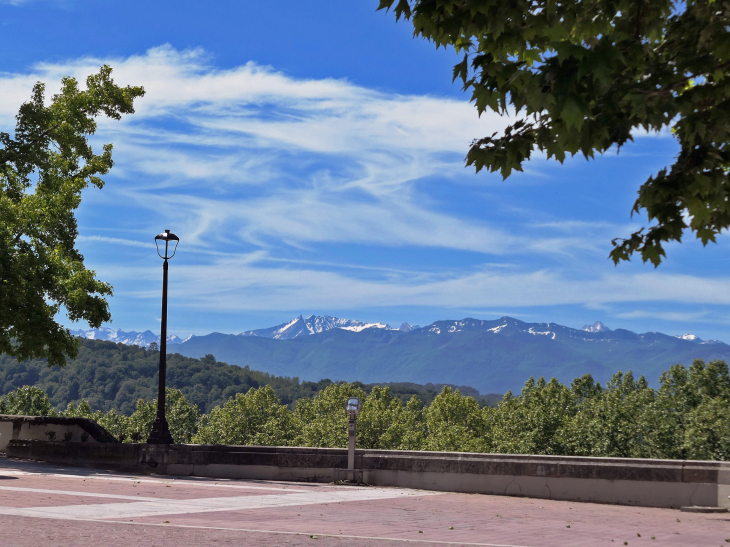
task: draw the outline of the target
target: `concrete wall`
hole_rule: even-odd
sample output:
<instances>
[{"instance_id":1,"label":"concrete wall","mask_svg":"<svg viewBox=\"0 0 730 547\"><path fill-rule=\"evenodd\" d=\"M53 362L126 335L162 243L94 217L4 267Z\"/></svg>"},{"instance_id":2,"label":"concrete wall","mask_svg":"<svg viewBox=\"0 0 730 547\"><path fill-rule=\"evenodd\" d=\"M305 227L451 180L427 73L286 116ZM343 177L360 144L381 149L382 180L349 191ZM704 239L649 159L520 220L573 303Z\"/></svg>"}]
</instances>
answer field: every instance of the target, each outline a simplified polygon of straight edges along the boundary
<instances>
[{"instance_id":1,"label":"concrete wall","mask_svg":"<svg viewBox=\"0 0 730 547\"><path fill-rule=\"evenodd\" d=\"M48 417L37 417L10 415L0 415L0 452L6 452L7 446L10 440L15 439L47 441L53 439L57 441L74 442L119 442L91 419L80 418Z\"/></svg>"},{"instance_id":2,"label":"concrete wall","mask_svg":"<svg viewBox=\"0 0 730 547\"><path fill-rule=\"evenodd\" d=\"M442 491L467 492L656 507L676 507L692 505L730 507L730 462L717 462L607 458L358 450L356 458L356 480L368 484ZM347 451L342 449L192 445L94 444L15 440L8 445L7 456L48 462L139 473L226 478L330 482L346 479Z\"/></svg>"}]
</instances>

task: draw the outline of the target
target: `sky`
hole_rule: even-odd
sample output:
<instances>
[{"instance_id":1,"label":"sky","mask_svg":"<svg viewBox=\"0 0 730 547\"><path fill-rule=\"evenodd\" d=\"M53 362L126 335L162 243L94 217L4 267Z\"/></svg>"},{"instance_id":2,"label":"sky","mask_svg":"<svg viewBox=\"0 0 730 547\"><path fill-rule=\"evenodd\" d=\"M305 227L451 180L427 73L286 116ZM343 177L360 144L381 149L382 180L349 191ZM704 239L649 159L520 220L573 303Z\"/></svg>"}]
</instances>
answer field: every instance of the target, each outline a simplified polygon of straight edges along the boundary
<instances>
[{"instance_id":1,"label":"sky","mask_svg":"<svg viewBox=\"0 0 730 547\"><path fill-rule=\"evenodd\" d=\"M159 331L162 262L156 255L153 237L167 228L181 238L177 254L170 262L169 332L183 336L213 332L234 333L283 323L298 315L324 314L370 322L425 324L444 319L495 319L505 315L530 322L552 322L576 328L597 321L638 332L693 333L704 339L730 340L730 237L704 247L689 234L683 243L667 245L668 258L658 269L637 259L616 266L608 259L612 238L625 237L648 222L644 216L629 214L641 182L672 162L679 148L669 133L635 135L635 142L589 161L577 156L560 164L538 155L507 180L463 166L470 141L503 129L511 120L489 112L480 117L459 85L450 83L455 54L413 37L412 26L377 8L378 0L228 1L0 0L0 130L12 131L15 115L36 81L46 82L50 95L66 74L82 80L105 63L113 67L116 84L145 86L146 96L138 101L135 114L118 121L101 120L93 144L114 143L114 166L103 189L88 188L78 211L79 246L88 267L114 286L111 329ZM58 319L72 328L86 328L62 317Z\"/></svg>"}]
</instances>

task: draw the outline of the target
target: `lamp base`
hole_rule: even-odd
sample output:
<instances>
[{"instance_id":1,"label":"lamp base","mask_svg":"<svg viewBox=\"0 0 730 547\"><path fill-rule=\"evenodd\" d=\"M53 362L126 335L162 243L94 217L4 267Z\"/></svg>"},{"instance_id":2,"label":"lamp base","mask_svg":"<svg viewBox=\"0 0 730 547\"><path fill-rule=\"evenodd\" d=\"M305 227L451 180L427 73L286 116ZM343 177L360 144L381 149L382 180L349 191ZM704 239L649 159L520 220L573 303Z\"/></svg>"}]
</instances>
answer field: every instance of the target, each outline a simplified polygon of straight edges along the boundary
<instances>
[{"instance_id":1,"label":"lamp base","mask_svg":"<svg viewBox=\"0 0 730 547\"><path fill-rule=\"evenodd\" d=\"M147 440L147 444L174 444L174 441L171 435L167 421L158 417L153 424L153 426L149 437Z\"/></svg>"}]
</instances>

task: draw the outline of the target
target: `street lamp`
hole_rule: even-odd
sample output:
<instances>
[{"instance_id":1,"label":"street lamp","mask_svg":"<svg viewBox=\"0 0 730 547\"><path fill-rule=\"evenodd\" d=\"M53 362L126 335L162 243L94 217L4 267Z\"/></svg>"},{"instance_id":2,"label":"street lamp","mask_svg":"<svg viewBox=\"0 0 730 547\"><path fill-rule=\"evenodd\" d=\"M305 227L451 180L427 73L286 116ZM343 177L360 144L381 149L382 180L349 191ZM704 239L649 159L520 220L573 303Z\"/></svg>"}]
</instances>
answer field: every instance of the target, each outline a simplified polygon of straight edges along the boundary
<instances>
[{"instance_id":1,"label":"street lamp","mask_svg":"<svg viewBox=\"0 0 730 547\"><path fill-rule=\"evenodd\" d=\"M349 417L348 424L348 434L349 438L348 453L348 479L352 481L354 478L355 454L356 436L356 417L359 413L361 409L361 403L358 397L350 397L347 401L345 408Z\"/></svg>"},{"instance_id":2,"label":"street lamp","mask_svg":"<svg viewBox=\"0 0 730 547\"><path fill-rule=\"evenodd\" d=\"M165 412L166 368L167 309L168 265L168 260L174 256L180 239L168 229L155 237L158 255L163 259L163 279L161 324L159 376L159 383L157 413L147 444L173 444L174 442L169 430ZM164 240L164 252L161 252L160 243ZM170 250L170 242L175 242L174 248Z\"/></svg>"}]
</instances>

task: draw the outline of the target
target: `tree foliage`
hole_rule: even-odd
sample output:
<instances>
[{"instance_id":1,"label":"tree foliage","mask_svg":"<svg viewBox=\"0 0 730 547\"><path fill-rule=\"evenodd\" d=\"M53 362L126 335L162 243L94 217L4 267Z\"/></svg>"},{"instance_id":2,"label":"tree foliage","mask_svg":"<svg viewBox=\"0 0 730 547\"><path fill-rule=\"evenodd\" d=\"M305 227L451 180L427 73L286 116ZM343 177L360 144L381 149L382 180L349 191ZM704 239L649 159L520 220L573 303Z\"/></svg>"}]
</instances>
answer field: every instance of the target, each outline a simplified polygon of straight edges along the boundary
<instances>
[{"instance_id":1,"label":"tree foliage","mask_svg":"<svg viewBox=\"0 0 730 547\"><path fill-rule=\"evenodd\" d=\"M31 386L23 386L12 392L0 399L0 414L39 416L55 416L56 413L45 392L37 387Z\"/></svg>"},{"instance_id":2,"label":"tree foliage","mask_svg":"<svg viewBox=\"0 0 730 547\"><path fill-rule=\"evenodd\" d=\"M251 388L246 394L240 393L231 398L221 407L216 407L205 419L197 433L193 438L193 442L201 444L210 444L288 446L292 445L298 429L295 425L296 419L286 406L281 404L270 385L257 388Z\"/></svg>"},{"instance_id":3,"label":"tree foliage","mask_svg":"<svg viewBox=\"0 0 730 547\"><path fill-rule=\"evenodd\" d=\"M492 413L493 425L492 450L503 453L540 454L563 454L567 452L565 440L561 434L565 421L575 413L577 403L574 392L554 379L547 382L541 377L537 382L531 377L523 389L520 397L515 397L509 392L499 406L497 412Z\"/></svg>"},{"instance_id":4,"label":"tree foliage","mask_svg":"<svg viewBox=\"0 0 730 547\"><path fill-rule=\"evenodd\" d=\"M505 179L537 150L561 162L569 155L582 154L587 158L625 144L636 130L657 131L670 128L681 149L674 163L641 184L633 212L645 211L652 225L633 233L628 239L616 239L610 257L617 263L636 252L656 266L665 255L663 244L679 240L688 229L705 244L730 225L729 179L730 147L730 2L723 0L597 0L581 1L516 0L508 3L497 0L380 0L379 10L393 8L397 19L410 19L415 33L441 47L452 47L463 56L452 73L470 93L480 115L487 109L516 115L516 121L501 135L494 134L474 141L466 157L467 165L500 172Z\"/></svg>"},{"instance_id":5,"label":"tree foliage","mask_svg":"<svg viewBox=\"0 0 730 547\"><path fill-rule=\"evenodd\" d=\"M133 101L145 93L142 87L120 87L114 84L109 66L103 66L98 73L87 77L85 90L80 89L75 78L63 77L61 91L46 105L44 84L36 83L30 101L20 106L14 136L0 131L0 351L22 359L45 356L52 365L65 365L65 355L75 357L78 344L68 330L55 321L56 314L63 310L72 321L85 320L94 328L111 318L104 296L112 293L111 286L97 279L94 272L85 268L82 256L74 246L78 231L74 213L80 204L82 191L90 185L102 188L104 183L100 177L113 167L111 143L104 145L100 154L94 152L87 138L96 132L96 117L103 116L115 119L134 112Z\"/></svg>"},{"instance_id":6,"label":"tree foliage","mask_svg":"<svg viewBox=\"0 0 730 547\"><path fill-rule=\"evenodd\" d=\"M655 392L641 376L637 381L630 372L625 374L617 373L608 383L605 390L598 396L587 399L577 410L574 416L567 417L563 434L568 451L580 455L620 457L649 457L644 451L648 446L644 437L641 418L644 409L654 401Z\"/></svg>"},{"instance_id":7,"label":"tree foliage","mask_svg":"<svg viewBox=\"0 0 730 547\"><path fill-rule=\"evenodd\" d=\"M425 411L427 434L424 439L424 448L432 451L484 452L489 451L490 446L489 423L487 417L475 400L470 397L463 397L458 390L453 391L446 386Z\"/></svg>"},{"instance_id":8,"label":"tree foliage","mask_svg":"<svg viewBox=\"0 0 730 547\"><path fill-rule=\"evenodd\" d=\"M146 401L139 398L136 404L136 410L129 416L119 413L115 408L105 412L92 410L88 402L84 399L77 405L70 403L65 411L59 414L68 417L82 417L92 419L120 440L124 442L145 442L149 436L157 411L157 400ZM198 407L188 402L178 389L166 388L166 416L172 437L178 443L190 443L197 431L201 416Z\"/></svg>"},{"instance_id":9,"label":"tree foliage","mask_svg":"<svg viewBox=\"0 0 730 547\"><path fill-rule=\"evenodd\" d=\"M375 386L365 399L362 410L357 421L357 445L374 449L407 450L418 450L423 447L427 431L427 427L425 422L423 405L418 395L414 395L405 403L393 395L390 387ZM441 395L437 395L434 400L438 399Z\"/></svg>"},{"instance_id":10,"label":"tree foliage","mask_svg":"<svg viewBox=\"0 0 730 547\"><path fill-rule=\"evenodd\" d=\"M346 446L348 441L347 426L348 418L344 410L345 401L352 396L365 400L365 391L351 383L331 384L312 399L303 399L297 402L294 412L301 427L298 443L303 446L325 447Z\"/></svg>"},{"instance_id":11,"label":"tree foliage","mask_svg":"<svg viewBox=\"0 0 730 547\"><path fill-rule=\"evenodd\" d=\"M497 407L481 406L475 399L445 386L429 405L423 405L415 394L405 403L387 387L374 386L368 394L355 383L331 383L310 398L299 398L292 409L281 401L272 385L247 388L204 414L179 390L169 387L166 394L167 417L174 440L183 443L331 447L345 448L348 440L345 401L354 395L364 401L357 423L357 447L371 449L506 453L674 459L730 460L730 376L726 362L695 360L691 366L674 365L661 376L659 389L651 388L643 377L635 378L631 372L615 374L604 389L587 374L566 386L555 380L529 378L519 396L507 393ZM127 416L113 408L105 412L93 409L85 399L68 405L64 412L56 412L47 395L38 387L24 386L0 398L0 413L35 415L81 416L93 419L123 442L144 442L149 435L156 413L156 400L137 399L135 410Z\"/></svg>"}]
</instances>

